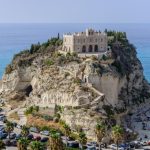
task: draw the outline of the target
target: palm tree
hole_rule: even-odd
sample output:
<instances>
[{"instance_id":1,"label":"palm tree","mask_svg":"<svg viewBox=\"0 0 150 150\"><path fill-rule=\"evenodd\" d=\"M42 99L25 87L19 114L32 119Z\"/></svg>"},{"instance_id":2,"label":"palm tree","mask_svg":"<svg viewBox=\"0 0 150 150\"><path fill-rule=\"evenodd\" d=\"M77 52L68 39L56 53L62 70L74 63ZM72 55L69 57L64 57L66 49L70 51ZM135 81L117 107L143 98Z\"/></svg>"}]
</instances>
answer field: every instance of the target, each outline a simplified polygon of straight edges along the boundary
<instances>
[{"instance_id":1,"label":"palm tree","mask_svg":"<svg viewBox=\"0 0 150 150\"><path fill-rule=\"evenodd\" d=\"M102 123L98 123L95 128L95 132L97 139L98 145L99 143L99 150L101 150L101 143L102 139L105 135L105 127Z\"/></svg>"},{"instance_id":2,"label":"palm tree","mask_svg":"<svg viewBox=\"0 0 150 150\"><path fill-rule=\"evenodd\" d=\"M0 150L5 149L5 145L1 139L0 142Z\"/></svg>"},{"instance_id":3,"label":"palm tree","mask_svg":"<svg viewBox=\"0 0 150 150\"><path fill-rule=\"evenodd\" d=\"M17 143L18 150L27 150L27 149L29 142L26 138L20 138Z\"/></svg>"},{"instance_id":4,"label":"palm tree","mask_svg":"<svg viewBox=\"0 0 150 150\"><path fill-rule=\"evenodd\" d=\"M70 127L66 124L63 125L63 126L66 138L66 147L67 145L67 137L69 137L71 133L71 131Z\"/></svg>"},{"instance_id":5,"label":"palm tree","mask_svg":"<svg viewBox=\"0 0 150 150\"><path fill-rule=\"evenodd\" d=\"M84 146L87 142L87 138L85 133L84 132L80 132L79 135L79 141L81 145L81 149L83 149L83 144Z\"/></svg>"},{"instance_id":6,"label":"palm tree","mask_svg":"<svg viewBox=\"0 0 150 150\"><path fill-rule=\"evenodd\" d=\"M44 143L37 141L33 141L30 146L30 149L33 150L44 150L46 147Z\"/></svg>"},{"instance_id":7,"label":"palm tree","mask_svg":"<svg viewBox=\"0 0 150 150\"><path fill-rule=\"evenodd\" d=\"M14 130L14 126L13 123L12 123L8 121L6 123L6 131L8 132L9 140L10 138L10 133Z\"/></svg>"},{"instance_id":8,"label":"palm tree","mask_svg":"<svg viewBox=\"0 0 150 150\"><path fill-rule=\"evenodd\" d=\"M22 128L21 135L26 138L27 138L27 137L29 133L29 128L28 127L24 125Z\"/></svg>"},{"instance_id":9,"label":"palm tree","mask_svg":"<svg viewBox=\"0 0 150 150\"><path fill-rule=\"evenodd\" d=\"M51 150L64 150L63 144L61 138L59 134L55 133L51 134L51 136L49 142L50 140L49 145L49 146Z\"/></svg>"},{"instance_id":10,"label":"palm tree","mask_svg":"<svg viewBox=\"0 0 150 150\"><path fill-rule=\"evenodd\" d=\"M117 125L113 127L112 130L112 138L116 144L117 146L117 150L118 150L118 145L121 140L123 140L124 132L123 128L121 126Z\"/></svg>"}]
</instances>

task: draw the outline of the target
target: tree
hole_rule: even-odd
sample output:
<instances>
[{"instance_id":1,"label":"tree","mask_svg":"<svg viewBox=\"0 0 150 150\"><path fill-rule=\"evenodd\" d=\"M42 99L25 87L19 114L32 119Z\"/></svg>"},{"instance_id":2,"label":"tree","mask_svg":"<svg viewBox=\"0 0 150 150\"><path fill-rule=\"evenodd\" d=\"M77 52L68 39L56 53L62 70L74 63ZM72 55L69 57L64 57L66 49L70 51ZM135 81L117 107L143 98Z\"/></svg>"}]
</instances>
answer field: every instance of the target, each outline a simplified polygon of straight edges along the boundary
<instances>
[{"instance_id":1,"label":"tree","mask_svg":"<svg viewBox=\"0 0 150 150\"><path fill-rule=\"evenodd\" d=\"M123 128L121 126L117 125L113 127L112 130L112 138L116 144L117 146L117 150L118 150L118 145L121 140L123 140L124 132Z\"/></svg>"},{"instance_id":2,"label":"tree","mask_svg":"<svg viewBox=\"0 0 150 150\"><path fill-rule=\"evenodd\" d=\"M66 138L66 147L67 145L67 137L69 137L71 132L71 131L70 127L66 124L63 125L63 126Z\"/></svg>"},{"instance_id":3,"label":"tree","mask_svg":"<svg viewBox=\"0 0 150 150\"><path fill-rule=\"evenodd\" d=\"M105 135L105 128L104 124L100 123L98 123L95 128L95 132L97 139L98 144L99 142L99 150L101 150L101 143L102 139Z\"/></svg>"},{"instance_id":4,"label":"tree","mask_svg":"<svg viewBox=\"0 0 150 150\"><path fill-rule=\"evenodd\" d=\"M20 138L17 143L18 150L27 150L27 149L29 142L26 138Z\"/></svg>"},{"instance_id":5,"label":"tree","mask_svg":"<svg viewBox=\"0 0 150 150\"><path fill-rule=\"evenodd\" d=\"M84 146L87 142L87 138L85 133L84 132L80 132L79 135L79 141L81 145L81 149L83 149L83 144Z\"/></svg>"},{"instance_id":6,"label":"tree","mask_svg":"<svg viewBox=\"0 0 150 150\"><path fill-rule=\"evenodd\" d=\"M58 32L58 36L57 37L59 41L60 37L59 33Z\"/></svg>"},{"instance_id":7,"label":"tree","mask_svg":"<svg viewBox=\"0 0 150 150\"><path fill-rule=\"evenodd\" d=\"M49 145L50 149L53 150L64 150L63 144L61 138L59 134L55 133L54 133L52 134L51 134L50 138L49 142L50 140Z\"/></svg>"},{"instance_id":8,"label":"tree","mask_svg":"<svg viewBox=\"0 0 150 150\"><path fill-rule=\"evenodd\" d=\"M8 132L9 140L10 138L10 133L14 130L14 126L13 123L12 123L8 121L7 120L6 127L6 132Z\"/></svg>"},{"instance_id":9,"label":"tree","mask_svg":"<svg viewBox=\"0 0 150 150\"><path fill-rule=\"evenodd\" d=\"M28 127L24 125L22 128L21 135L23 135L23 137L27 138L27 137L29 133L29 128Z\"/></svg>"},{"instance_id":10,"label":"tree","mask_svg":"<svg viewBox=\"0 0 150 150\"><path fill-rule=\"evenodd\" d=\"M35 106L34 109L36 112L39 112L39 106Z\"/></svg>"},{"instance_id":11,"label":"tree","mask_svg":"<svg viewBox=\"0 0 150 150\"><path fill-rule=\"evenodd\" d=\"M0 141L0 150L5 149L5 145L3 141L1 139Z\"/></svg>"},{"instance_id":12,"label":"tree","mask_svg":"<svg viewBox=\"0 0 150 150\"><path fill-rule=\"evenodd\" d=\"M44 143L37 141L33 141L30 146L31 150L44 150L46 147Z\"/></svg>"}]
</instances>

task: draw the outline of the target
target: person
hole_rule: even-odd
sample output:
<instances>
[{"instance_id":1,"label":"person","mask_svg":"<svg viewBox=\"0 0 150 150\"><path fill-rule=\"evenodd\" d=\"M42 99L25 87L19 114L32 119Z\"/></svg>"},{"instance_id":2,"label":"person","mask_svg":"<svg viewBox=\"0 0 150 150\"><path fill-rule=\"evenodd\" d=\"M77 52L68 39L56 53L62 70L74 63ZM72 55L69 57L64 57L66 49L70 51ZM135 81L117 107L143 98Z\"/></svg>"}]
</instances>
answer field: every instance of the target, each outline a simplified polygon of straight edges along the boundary
<instances>
[{"instance_id":1,"label":"person","mask_svg":"<svg viewBox=\"0 0 150 150\"><path fill-rule=\"evenodd\" d=\"M146 136L145 134L145 138L148 138L147 134Z\"/></svg>"}]
</instances>

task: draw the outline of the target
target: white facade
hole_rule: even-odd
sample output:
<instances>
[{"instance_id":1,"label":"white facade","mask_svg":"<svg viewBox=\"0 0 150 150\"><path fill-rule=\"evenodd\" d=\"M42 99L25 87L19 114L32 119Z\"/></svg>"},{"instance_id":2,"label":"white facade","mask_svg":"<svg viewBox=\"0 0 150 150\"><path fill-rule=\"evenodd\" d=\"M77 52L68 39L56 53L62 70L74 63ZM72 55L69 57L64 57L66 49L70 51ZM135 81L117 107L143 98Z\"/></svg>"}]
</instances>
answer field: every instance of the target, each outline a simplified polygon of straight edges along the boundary
<instances>
[{"instance_id":1,"label":"white facade","mask_svg":"<svg viewBox=\"0 0 150 150\"><path fill-rule=\"evenodd\" d=\"M63 37L63 47L62 49L63 51L73 53L71 52L84 53L97 53L106 52L107 50L108 45L107 42L107 35L104 33L95 31L92 29L86 29L86 31L84 32L69 34L64 34Z\"/></svg>"}]
</instances>

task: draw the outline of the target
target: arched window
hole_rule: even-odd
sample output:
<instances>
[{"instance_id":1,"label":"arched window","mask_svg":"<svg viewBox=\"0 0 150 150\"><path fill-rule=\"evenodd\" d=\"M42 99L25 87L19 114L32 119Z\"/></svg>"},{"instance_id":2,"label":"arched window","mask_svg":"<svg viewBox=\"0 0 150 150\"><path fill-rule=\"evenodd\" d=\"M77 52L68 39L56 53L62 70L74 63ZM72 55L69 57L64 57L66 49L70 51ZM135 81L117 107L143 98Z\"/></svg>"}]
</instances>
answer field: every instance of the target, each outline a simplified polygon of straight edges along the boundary
<instances>
[{"instance_id":1,"label":"arched window","mask_svg":"<svg viewBox=\"0 0 150 150\"><path fill-rule=\"evenodd\" d=\"M98 52L98 45L95 45L94 47L94 51L97 52Z\"/></svg>"},{"instance_id":2,"label":"arched window","mask_svg":"<svg viewBox=\"0 0 150 150\"><path fill-rule=\"evenodd\" d=\"M87 46L83 45L82 50L83 53L86 52L86 47Z\"/></svg>"},{"instance_id":3,"label":"arched window","mask_svg":"<svg viewBox=\"0 0 150 150\"><path fill-rule=\"evenodd\" d=\"M92 45L89 45L89 50L88 48L89 52L91 52L93 51L93 49Z\"/></svg>"}]
</instances>

